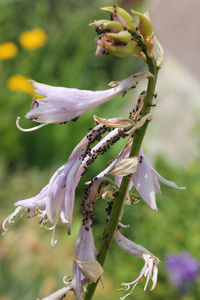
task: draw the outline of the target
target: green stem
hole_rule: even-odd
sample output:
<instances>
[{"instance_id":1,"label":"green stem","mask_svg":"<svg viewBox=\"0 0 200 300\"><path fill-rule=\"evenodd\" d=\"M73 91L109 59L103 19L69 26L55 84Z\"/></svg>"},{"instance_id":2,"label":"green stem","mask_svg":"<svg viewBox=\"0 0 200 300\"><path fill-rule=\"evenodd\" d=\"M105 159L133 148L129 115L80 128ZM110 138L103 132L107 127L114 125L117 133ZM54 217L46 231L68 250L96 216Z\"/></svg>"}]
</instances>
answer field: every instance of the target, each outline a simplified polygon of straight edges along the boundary
<instances>
[{"instance_id":1,"label":"green stem","mask_svg":"<svg viewBox=\"0 0 200 300\"><path fill-rule=\"evenodd\" d=\"M113 205L111 213L107 227L105 231L104 237L102 240L97 259L99 263L103 266L111 243L113 238L114 233L118 225L124 201L127 191L130 179L127 175L122 180L120 188L119 193L115 199ZM148 79L148 84L142 115L142 117L150 112L151 107L153 99L157 77L157 72L158 70L156 66L155 59L153 58L147 58L147 63L149 70L155 77ZM146 121L144 125L140 129L135 131L134 136L132 147L130 154L130 156L138 156L143 140L149 121ZM97 285L98 281L95 283L89 284L83 298L84 300L88 300L92 299L94 293Z\"/></svg>"}]
</instances>

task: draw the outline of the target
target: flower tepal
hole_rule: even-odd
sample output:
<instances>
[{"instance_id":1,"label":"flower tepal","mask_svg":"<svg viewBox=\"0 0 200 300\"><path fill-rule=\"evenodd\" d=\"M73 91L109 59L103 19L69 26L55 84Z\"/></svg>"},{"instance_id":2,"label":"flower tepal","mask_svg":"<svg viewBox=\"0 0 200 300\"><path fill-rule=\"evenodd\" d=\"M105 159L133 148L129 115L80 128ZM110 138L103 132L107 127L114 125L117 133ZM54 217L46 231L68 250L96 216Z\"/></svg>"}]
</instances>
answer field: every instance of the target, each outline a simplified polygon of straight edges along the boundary
<instances>
[{"instance_id":1,"label":"flower tepal","mask_svg":"<svg viewBox=\"0 0 200 300\"><path fill-rule=\"evenodd\" d=\"M148 78L153 75L148 71L136 74L120 82L116 82L113 88L105 90L99 91L81 90L73 88L57 87L39 83L32 80L30 82L35 88L34 92L39 95L44 96L44 98L38 99L34 99L30 110L25 117L36 122L45 124L54 123L64 123L70 120L75 119L87 112L93 108L98 106L108 101L121 94L123 94L133 87L142 79L147 77Z\"/></svg>"},{"instance_id":2,"label":"flower tepal","mask_svg":"<svg viewBox=\"0 0 200 300\"><path fill-rule=\"evenodd\" d=\"M146 282L144 288L144 292L146 289L149 281L151 278L153 283L151 289L152 291L155 287L157 282L157 278L158 270L157 266L160 262L160 260L146 249L140 245L136 244L125 237L117 230L116 231L114 235L114 239L121 248L122 248L128 253L135 256L142 258L145 262L144 266L141 271L137 279L129 283L122 283L122 287L123 285L125 287L119 290L128 290L132 285L132 289L131 292L130 292L120 299L124 299L129 295L130 295L139 281L144 277L146 277Z\"/></svg>"}]
</instances>

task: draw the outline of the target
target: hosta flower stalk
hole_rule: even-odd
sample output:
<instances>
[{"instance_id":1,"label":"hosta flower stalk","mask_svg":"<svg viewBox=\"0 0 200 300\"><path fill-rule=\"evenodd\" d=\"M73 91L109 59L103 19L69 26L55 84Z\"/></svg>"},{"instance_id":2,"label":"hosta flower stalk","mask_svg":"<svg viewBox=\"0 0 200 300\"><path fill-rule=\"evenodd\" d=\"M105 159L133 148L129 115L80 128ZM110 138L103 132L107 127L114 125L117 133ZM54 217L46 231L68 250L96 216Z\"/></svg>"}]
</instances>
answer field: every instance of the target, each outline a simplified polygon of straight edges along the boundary
<instances>
[{"instance_id":1,"label":"hosta flower stalk","mask_svg":"<svg viewBox=\"0 0 200 300\"><path fill-rule=\"evenodd\" d=\"M144 78L148 79L147 88L139 96L136 102L131 107L131 113L127 116L105 119L102 112L102 117L94 116L95 124L88 131L72 152L67 162L54 173L49 182L36 196L23 200L19 200L14 204L15 210L3 223L4 234L8 231L8 225L14 223L14 218L21 212L21 216L28 215L29 218L40 217L39 225L53 231L51 242L52 247L59 240L55 238L55 230L59 220L66 228L69 236L71 232L76 189L82 176L88 171L88 167L94 163L99 154L103 155L117 142L121 139L126 139L119 155L110 161L110 165L88 182L81 202L82 210L82 218L79 232L75 247L72 266L73 272L72 280L68 280L69 276L65 276L63 280L65 286L42 300L55 300L62 299L72 290L77 300L91 300L99 280L103 281L103 266L113 238L118 245L128 253L144 260L144 265L138 277L129 283L122 283L123 289L129 292L120 299L122 300L131 295L135 287L141 279L146 278L144 286L144 292L152 279L151 291L155 288L157 280L159 259L146 249L123 236L119 231L121 226L128 229L129 225L122 225L121 221L124 211L124 205L136 203L143 199L152 210L157 211L156 194L161 195L160 181L166 185L178 189L185 189L179 187L173 182L165 179L152 167L143 152L142 145L148 125L153 119L151 108L154 104L155 90L158 71L162 65L164 52L155 35L148 13L132 12L138 20L137 24L130 14L120 7L113 5L101 9L110 14L111 20L102 19L89 24L95 28L98 35L96 55L112 54L118 57L133 56L140 57L146 64L149 70L131 76L121 81L111 81L109 89L98 91L82 90L71 88L51 86L30 80L36 94L43 97L34 98L30 110L25 117L39 124L32 128L24 129L19 125L19 116L16 122L18 128L26 132L33 131L51 123L66 123L71 120L75 121L78 117L120 95L124 96L130 89L135 88L138 82ZM102 234L99 252L96 248L93 235L94 207L98 199L106 204L106 226ZM129 194L133 187L137 190L138 195ZM156 50L158 58L154 57ZM133 228L140 228L138 224Z\"/></svg>"}]
</instances>

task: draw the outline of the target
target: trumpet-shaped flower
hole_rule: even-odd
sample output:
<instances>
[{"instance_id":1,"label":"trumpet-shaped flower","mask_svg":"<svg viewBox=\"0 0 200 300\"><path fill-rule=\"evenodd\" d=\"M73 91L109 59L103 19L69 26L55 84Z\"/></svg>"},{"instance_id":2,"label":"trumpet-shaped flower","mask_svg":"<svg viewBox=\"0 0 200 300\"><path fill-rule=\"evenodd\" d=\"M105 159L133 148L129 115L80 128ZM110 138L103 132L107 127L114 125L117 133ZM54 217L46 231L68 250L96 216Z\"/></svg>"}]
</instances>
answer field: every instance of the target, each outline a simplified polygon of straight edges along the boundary
<instances>
[{"instance_id":1,"label":"trumpet-shaped flower","mask_svg":"<svg viewBox=\"0 0 200 300\"><path fill-rule=\"evenodd\" d=\"M40 223L44 226L48 222L53 226L48 229L53 229L52 244L53 243L55 228L58 222L59 216L62 222L67 224L69 235L71 232L71 227L75 194L75 190L84 170L84 166L88 163L85 159L89 150L89 146L105 132L108 128L100 123L90 131L88 133L76 147L71 154L68 160L68 162L58 169L54 174L47 185L43 188L39 194L34 197L24 200L17 201L14 205L16 208L15 212L8 217L3 224L3 228L5 232L9 229L6 228L6 222L13 223L13 218L20 210L24 210L24 214L29 213L29 217L38 216L42 218Z\"/></svg>"},{"instance_id":2,"label":"trumpet-shaped flower","mask_svg":"<svg viewBox=\"0 0 200 300\"><path fill-rule=\"evenodd\" d=\"M117 96L126 92L137 84L138 81L144 78L152 76L150 72L142 72L134 75L122 81L117 83L113 88L106 90L98 91L80 90L72 88L56 87L51 86L44 84L39 83L32 80L30 82L35 88L34 92L39 95L44 96L44 98L38 99L34 99L30 110L25 117L36 122L41 123L47 124L52 123L62 123L71 120L75 119L93 108L98 106L108 101Z\"/></svg>"},{"instance_id":3,"label":"trumpet-shaped flower","mask_svg":"<svg viewBox=\"0 0 200 300\"><path fill-rule=\"evenodd\" d=\"M155 211L157 211L156 199L155 194L157 194L161 197L162 196L160 186L158 180L171 187L179 189L185 189L185 187L178 187L174 182L167 180L160 175L151 165L145 156L142 149L141 149L138 156L138 160L137 171L132 174L129 186L129 191L134 186L140 195L149 206ZM129 140L118 156L105 170L100 173L97 177L107 174L125 158L129 157L131 144ZM123 176L115 176L115 180L117 185L119 187Z\"/></svg>"},{"instance_id":4,"label":"trumpet-shaped flower","mask_svg":"<svg viewBox=\"0 0 200 300\"><path fill-rule=\"evenodd\" d=\"M111 182L110 180L103 177L95 180L91 183L87 192L87 198L85 202L84 210L82 218L82 222L76 244L74 253L73 268L73 279L69 282L64 282L68 285L55 293L42 300L54 300L58 299L63 296L69 291L73 291L77 300L81 300L84 292L85 284L95 282L103 275L103 269L97 260L97 251L95 247L94 242L92 231L93 211L94 204L101 184L105 181Z\"/></svg>"},{"instance_id":5,"label":"trumpet-shaped flower","mask_svg":"<svg viewBox=\"0 0 200 300\"><path fill-rule=\"evenodd\" d=\"M123 236L118 230L116 230L114 235L114 239L120 247L130 254L141 258L145 261L145 264L140 273L137 279L129 283L122 283L123 287L124 286L123 290L127 290L132 286L133 286L131 292L124 296L124 297L120 298L121 300L125 299L128 295L130 295L137 284L143 277L146 277L146 282L144 288L144 292L146 289L149 281L151 278L153 283L151 289L152 291L155 287L157 282L157 278L158 270L157 265L160 261L160 260L143 247L137 244L136 244Z\"/></svg>"},{"instance_id":6,"label":"trumpet-shaped flower","mask_svg":"<svg viewBox=\"0 0 200 300\"><path fill-rule=\"evenodd\" d=\"M131 184L130 188L134 185L140 195L149 206L155 211L157 211L157 208L155 194L157 194L161 197L162 196L160 186L158 180L159 180L164 183L164 184L177 189L185 189L185 187L178 187L174 182L167 180L160 175L151 165L145 156L142 150L142 148L139 153L139 161L138 165L137 172L132 174L131 179Z\"/></svg>"}]
</instances>

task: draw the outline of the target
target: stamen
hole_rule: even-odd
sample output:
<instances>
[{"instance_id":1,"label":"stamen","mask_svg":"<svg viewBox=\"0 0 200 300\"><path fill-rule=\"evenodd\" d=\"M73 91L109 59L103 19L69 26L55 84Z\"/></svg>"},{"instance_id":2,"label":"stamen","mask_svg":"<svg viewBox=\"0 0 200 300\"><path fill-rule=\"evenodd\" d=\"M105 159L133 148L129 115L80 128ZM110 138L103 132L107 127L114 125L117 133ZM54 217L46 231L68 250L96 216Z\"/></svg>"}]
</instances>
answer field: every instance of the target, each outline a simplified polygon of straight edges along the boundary
<instances>
[{"instance_id":1,"label":"stamen","mask_svg":"<svg viewBox=\"0 0 200 300\"><path fill-rule=\"evenodd\" d=\"M22 208L24 207L20 206L16 208L14 212L7 217L4 221L2 225L2 227L4 231L2 234L3 235L5 235L8 230L9 229L5 227L7 226L5 226L8 221L9 224L13 224L15 222L12 220L15 216L16 217L20 210L24 209Z\"/></svg>"},{"instance_id":2,"label":"stamen","mask_svg":"<svg viewBox=\"0 0 200 300\"><path fill-rule=\"evenodd\" d=\"M49 228L45 226L44 227L48 230L52 230L51 244L52 248L59 240L59 239L54 240L55 234L55 230L57 223L53 225L53 226Z\"/></svg>"},{"instance_id":3,"label":"stamen","mask_svg":"<svg viewBox=\"0 0 200 300\"><path fill-rule=\"evenodd\" d=\"M16 125L19 130L23 132L30 132L35 131L49 124L46 123L43 123L38 125L34 127L25 129L20 126L19 123L20 117L17 117L16 121Z\"/></svg>"},{"instance_id":4,"label":"stamen","mask_svg":"<svg viewBox=\"0 0 200 300\"><path fill-rule=\"evenodd\" d=\"M123 297L120 297L120 300L124 300L127 296L131 295L134 289L138 282L136 282L133 286L130 292ZM125 290L128 290L130 288L129 284ZM121 288L120 290L122 290Z\"/></svg>"},{"instance_id":5,"label":"stamen","mask_svg":"<svg viewBox=\"0 0 200 300\"><path fill-rule=\"evenodd\" d=\"M131 226L128 224L126 225L121 223L120 221L119 223L120 227L125 228L129 228Z\"/></svg>"},{"instance_id":6,"label":"stamen","mask_svg":"<svg viewBox=\"0 0 200 300\"><path fill-rule=\"evenodd\" d=\"M63 277L63 282L64 284L69 285L71 282L71 280L67 281L65 280L71 278L69 277L71 276L67 275Z\"/></svg>"}]
</instances>

